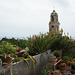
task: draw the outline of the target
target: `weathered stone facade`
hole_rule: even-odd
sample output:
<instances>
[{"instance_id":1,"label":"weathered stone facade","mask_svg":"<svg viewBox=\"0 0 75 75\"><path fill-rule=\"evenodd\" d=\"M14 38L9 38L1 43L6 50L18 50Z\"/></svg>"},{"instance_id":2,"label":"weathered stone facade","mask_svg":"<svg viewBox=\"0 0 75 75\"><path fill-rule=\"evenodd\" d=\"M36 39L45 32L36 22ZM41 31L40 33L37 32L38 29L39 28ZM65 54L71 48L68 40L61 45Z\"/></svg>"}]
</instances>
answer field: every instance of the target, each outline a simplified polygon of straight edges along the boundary
<instances>
[{"instance_id":1,"label":"weathered stone facade","mask_svg":"<svg viewBox=\"0 0 75 75\"><path fill-rule=\"evenodd\" d=\"M58 15L54 9L50 16L49 29L50 34L51 33L56 32L56 34L59 30L59 26L60 24L58 20Z\"/></svg>"}]
</instances>

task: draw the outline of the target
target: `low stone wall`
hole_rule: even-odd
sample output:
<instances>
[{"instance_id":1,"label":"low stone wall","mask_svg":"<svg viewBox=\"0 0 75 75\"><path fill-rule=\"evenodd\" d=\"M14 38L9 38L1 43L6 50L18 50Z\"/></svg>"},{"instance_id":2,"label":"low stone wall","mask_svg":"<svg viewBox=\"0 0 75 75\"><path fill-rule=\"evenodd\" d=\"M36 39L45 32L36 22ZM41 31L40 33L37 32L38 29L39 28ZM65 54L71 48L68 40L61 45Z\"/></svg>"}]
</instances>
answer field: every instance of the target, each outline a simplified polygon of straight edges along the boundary
<instances>
[{"instance_id":1,"label":"low stone wall","mask_svg":"<svg viewBox=\"0 0 75 75\"><path fill-rule=\"evenodd\" d=\"M13 64L13 73L16 73L17 72L18 74L17 75L39 75L39 72L41 70L41 67L46 64L45 63L47 63L48 62L49 56L50 56L51 50L49 50L48 51L41 54L38 54L38 55L33 56L36 60L37 61L37 64L35 65L35 68L33 67L33 64L31 60L28 61L29 62L29 66L31 67L28 69L27 63L25 61L22 61L22 62L21 61L15 64L15 63ZM11 72L10 72L11 71L10 68L6 70L7 71L3 70L3 72L5 73L5 75L12 75L10 74ZM1 73L0 75L2 75ZM5 72L4 71L5 71Z\"/></svg>"}]
</instances>

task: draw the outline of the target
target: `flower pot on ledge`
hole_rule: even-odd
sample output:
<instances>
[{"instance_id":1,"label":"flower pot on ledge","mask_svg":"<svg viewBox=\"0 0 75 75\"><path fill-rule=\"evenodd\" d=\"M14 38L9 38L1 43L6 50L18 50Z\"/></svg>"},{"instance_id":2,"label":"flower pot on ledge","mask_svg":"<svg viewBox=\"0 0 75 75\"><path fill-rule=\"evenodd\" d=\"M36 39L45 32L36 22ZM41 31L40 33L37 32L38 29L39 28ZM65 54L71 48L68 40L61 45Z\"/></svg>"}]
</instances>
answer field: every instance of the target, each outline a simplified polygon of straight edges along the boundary
<instances>
[{"instance_id":1,"label":"flower pot on ledge","mask_svg":"<svg viewBox=\"0 0 75 75\"><path fill-rule=\"evenodd\" d=\"M66 71L67 65L65 63L61 63L59 66L61 72L64 73Z\"/></svg>"},{"instance_id":2,"label":"flower pot on ledge","mask_svg":"<svg viewBox=\"0 0 75 75\"><path fill-rule=\"evenodd\" d=\"M2 66L6 69L8 66L8 64L10 64L12 60L13 54L6 54L6 58L5 55L2 55L1 58L2 62ZM5 64L4 65L4 63L5 63Z\"/></svg>"},{"instance_id":3,"label":"flower pot on ledge","mask_svg":"<svg viewBox=\"0 0 75 75\"><path fill-rule=\"evenodd\" d=\"M1 58L2 62L5 62L9 64L10 63L12 59L10 57L6 57L6 58L2 56Z\"/></svg>"}]
</instances>

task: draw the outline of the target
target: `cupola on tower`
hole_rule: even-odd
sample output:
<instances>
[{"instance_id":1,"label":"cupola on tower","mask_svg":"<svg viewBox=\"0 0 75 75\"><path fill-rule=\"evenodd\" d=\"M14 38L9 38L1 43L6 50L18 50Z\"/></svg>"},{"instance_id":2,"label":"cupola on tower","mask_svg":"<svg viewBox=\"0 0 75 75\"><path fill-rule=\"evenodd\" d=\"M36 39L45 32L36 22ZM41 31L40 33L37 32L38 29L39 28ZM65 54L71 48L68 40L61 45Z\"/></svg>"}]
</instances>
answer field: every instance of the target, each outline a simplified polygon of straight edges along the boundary
<instances>
[{"instance_id":1,"label":"cupola on tower","mask_svg":"<svg viewBox=\"0 0 75 75\"><path fill-rule=\"evenodd\" d=\"M50 16L49 29L50 34L51 33L56 32L56 34L59 30L59 26L60 24L58 20L58 15L54 9Z\"/></svg>"}]
</instances>

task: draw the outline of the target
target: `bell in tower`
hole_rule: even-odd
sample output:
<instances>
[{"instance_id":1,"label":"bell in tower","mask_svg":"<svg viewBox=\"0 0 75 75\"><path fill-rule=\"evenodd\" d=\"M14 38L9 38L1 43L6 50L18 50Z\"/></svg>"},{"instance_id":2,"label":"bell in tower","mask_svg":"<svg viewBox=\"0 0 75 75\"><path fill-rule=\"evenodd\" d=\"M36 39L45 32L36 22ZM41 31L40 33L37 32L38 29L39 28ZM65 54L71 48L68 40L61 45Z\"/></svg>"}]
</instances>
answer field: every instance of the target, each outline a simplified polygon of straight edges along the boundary
<instances>
[{"instance_id":1,"label":"bell in tower","mask_svg":"<svg viewBox=\"0 0 75 75\"><path fill-rule=\"evenodd\" d=\"M51 33L56 32L56 34L59 30L59 26L60 24L58 20L58 15L54 9L50 16L49 29L50 34Z\"/></svg>"}]
</instances>

